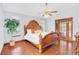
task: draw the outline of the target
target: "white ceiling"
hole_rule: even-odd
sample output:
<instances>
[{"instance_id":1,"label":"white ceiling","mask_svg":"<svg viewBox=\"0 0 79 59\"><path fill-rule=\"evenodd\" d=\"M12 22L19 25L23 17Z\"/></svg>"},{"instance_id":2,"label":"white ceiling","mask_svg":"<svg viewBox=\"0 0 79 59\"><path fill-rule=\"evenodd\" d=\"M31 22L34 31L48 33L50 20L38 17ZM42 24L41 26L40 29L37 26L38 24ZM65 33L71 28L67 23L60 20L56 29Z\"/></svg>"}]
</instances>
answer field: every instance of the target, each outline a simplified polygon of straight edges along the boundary
<instances>
[{"instance_id":1,"label":"white ceiling","mask_svg":"<svg viewBox=\"0 0 79 59\"><path fill-rule=\"evenodd\" d=\"M17 13L27 15L33 16L42 15L40 14L44 11L45 7L45 4L43 3L3 3L3 7L5 11ZM67 9L75 6L79 6L79 4L77 3L49 3L48 6L49 9L54 11L55 10L59 12L59 11L63 9Z\"/></svg>"}]
</instances>

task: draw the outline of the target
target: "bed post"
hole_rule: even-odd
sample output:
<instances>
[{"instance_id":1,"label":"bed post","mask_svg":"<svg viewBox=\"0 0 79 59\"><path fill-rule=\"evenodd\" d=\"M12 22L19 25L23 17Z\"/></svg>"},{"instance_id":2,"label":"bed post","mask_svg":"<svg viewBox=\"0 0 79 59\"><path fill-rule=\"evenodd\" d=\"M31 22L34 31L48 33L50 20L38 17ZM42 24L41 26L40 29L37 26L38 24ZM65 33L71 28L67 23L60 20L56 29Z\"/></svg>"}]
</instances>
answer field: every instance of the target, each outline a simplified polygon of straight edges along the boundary
<instances>
[{"instance_id":1,"label":"bed post","mask_svg":"<svg viewBox=\"0 0 79 59\"><path fill-rule=\"evenodd\" d=\"M42 46L43 45L39 44L39 52L41 55L42 51Z\"/></svg>"},{"instance_id":2,"label":"bed post","mask_svg":"<svg viewBox=\"0 0 79 59\"><path fill-rule=\"evenodd\" d=\"M42 51L42 35L40 33L39 38L39 52L41 55Z\"/></svg>"}]
</instances>

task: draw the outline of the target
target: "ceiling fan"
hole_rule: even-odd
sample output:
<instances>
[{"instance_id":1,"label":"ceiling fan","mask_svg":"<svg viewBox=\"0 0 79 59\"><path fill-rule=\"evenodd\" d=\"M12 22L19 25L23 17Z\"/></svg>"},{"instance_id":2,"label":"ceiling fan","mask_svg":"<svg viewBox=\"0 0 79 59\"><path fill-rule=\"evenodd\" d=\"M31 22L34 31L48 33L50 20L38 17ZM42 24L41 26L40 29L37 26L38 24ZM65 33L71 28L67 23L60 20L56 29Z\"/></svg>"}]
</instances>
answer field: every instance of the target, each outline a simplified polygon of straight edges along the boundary
<instances>
[{"instance_id":1,"label":"ceiling fan","mask_svg":"<svg viewBox=\"0 0 79 59\"><path fill-rule=\"evenodd\" d=\"M51 16L54 14L52 13L57 13L59 11L52 11L48 9L48 3L45 3L46 8L45 9L44 13L41 15L46 17Z\"/></svg>"}]
</instances>

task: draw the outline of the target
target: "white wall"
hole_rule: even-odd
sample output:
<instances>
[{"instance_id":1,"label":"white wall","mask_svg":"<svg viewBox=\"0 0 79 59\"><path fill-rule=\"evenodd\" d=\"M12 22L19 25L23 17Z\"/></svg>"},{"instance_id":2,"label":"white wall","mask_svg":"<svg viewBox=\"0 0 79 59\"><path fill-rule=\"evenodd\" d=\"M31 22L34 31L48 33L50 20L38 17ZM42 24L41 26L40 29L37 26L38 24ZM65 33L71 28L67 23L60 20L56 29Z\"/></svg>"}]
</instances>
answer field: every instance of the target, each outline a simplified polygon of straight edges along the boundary
<instances>
[{"instance_id":1,"label":"white wall","mask_svg":"<svg viewBox=\"0 0 79 59\"><path fill-rule=\"evenodd\" d=\"M4 44L4 35L3 26L4 16L3 11L2 4L0 4L0 54Z\"/></svg>"},{"instance_id":2,"label":"white wall","mask_svg":"<svg viewBox=\"0 0 79 59\"><path fill-rule=\"evenodd\" d=\"M46 32L50 31L54 31L54 24L53 17L47 17L49 18L45 18L45 30Z\"/></svg>"},{"instance_id":3,"label":"white wall","mask_svg":"<svg viewBox=\"0 0 79 59\"><path fill-rule=\"evenodd\" d=\"M18 38L20 39L15 39L15 41L19 40L23 40L24 32L24 25L29 23L31 20L36 20L42 27L44 32L45 30L45 23L44 25L45 22L42 18L29 16L21 14L10 12L6 12L5 10L5 17L8 18L14 18L20 20L20 27L19 28L20 30L18 34L20 34L22 36ZM9 42L10 41L9 36L7 33L7 31L5 31L5 43Z\"/></svg>"}]
</instances>

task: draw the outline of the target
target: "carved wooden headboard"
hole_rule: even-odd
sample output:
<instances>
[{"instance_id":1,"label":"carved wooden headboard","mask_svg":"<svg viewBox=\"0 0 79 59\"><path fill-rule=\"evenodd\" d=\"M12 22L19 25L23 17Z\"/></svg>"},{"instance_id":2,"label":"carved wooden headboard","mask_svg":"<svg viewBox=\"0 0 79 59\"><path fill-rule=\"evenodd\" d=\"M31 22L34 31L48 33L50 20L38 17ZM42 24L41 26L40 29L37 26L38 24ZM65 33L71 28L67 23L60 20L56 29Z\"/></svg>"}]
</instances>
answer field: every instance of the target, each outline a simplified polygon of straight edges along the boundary
<instances>
[{"instance_id":1,"label":"carved wooden headboard","mask_svg":"<svg viewBox=\"0 0 79 59\"><path fill-rule=\"evenodd\" d=\"M27 33L27 29L31 29L33 31L37 30L41 30L42 28L37 21L33 20L31 21L26 25L24 25L24 33L26 34Z\"/></svg>"}]
</instances>

